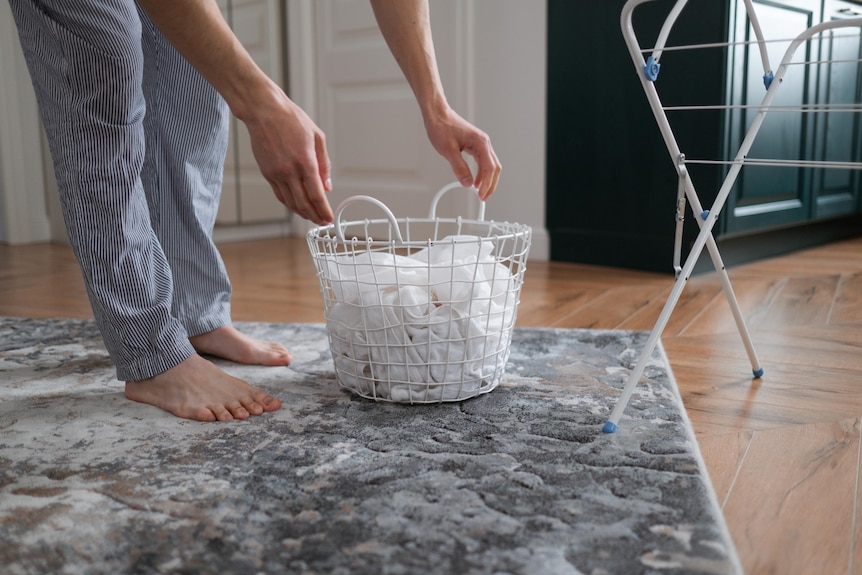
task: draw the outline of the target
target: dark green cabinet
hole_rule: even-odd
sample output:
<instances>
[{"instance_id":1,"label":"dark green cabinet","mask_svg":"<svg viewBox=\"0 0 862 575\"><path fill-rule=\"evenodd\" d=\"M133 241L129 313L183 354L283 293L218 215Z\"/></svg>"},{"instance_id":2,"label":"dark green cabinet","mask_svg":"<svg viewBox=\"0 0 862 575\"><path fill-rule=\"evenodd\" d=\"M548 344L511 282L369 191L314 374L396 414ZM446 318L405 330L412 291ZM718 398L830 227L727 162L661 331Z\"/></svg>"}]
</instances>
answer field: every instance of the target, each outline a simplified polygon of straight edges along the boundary
<instances>
[{"instance_id":1,"label":"dark green cabinet","mask_svg":"<svg viewBox=\"0 0 862 575\"><path fill-rule=\"evenodd\" d=\"M624 0L550 0L548 6L548 110L547 217L552 259L665 271L671 269L677 176L625 47L618 23ZM687 158L732 159L764 94L763 69L743 3L691 0L671 33L669 46L733 42L729 48L665 52L656 86L665 105L731 106L695 112L668 112L676 139ZM799 166L786 167L746 166L737 180L714 231L720 246L727 244L734 260L741 261L861 232L860 172ZM858 162L862 159L862 133L858 113L823 113L816 106L862 103L862 77L859 60L862 43L858 28L844 28L798 50L794 61L822 61L821 65L793 66L784 81L748 158ZM849 2L810 0L754 1L766 38L791 39L810 25L829 19L850 17L861 7ZM649 46L657 35L673 1L658 0L636 9L634 23L642 46ZM720 165L690 165L691 176L704 207L710 207L728 169ZM769 43L770 61L776 69L788 43ZM690 244L698 230L690 216L685 225L685 245ZM807 107L807 113L782 111Z\"/></svg>"},{"instance_id":2,"label":"dark green cabinet","mask_svg":"<svg viewBox=\"0 0 862 575\"><path fill-rule=\"evenodd\" d=\"M831 63L822 68L818 89L822 95L820 100L832 106L853 106L862 102L862 69L859 64L862 54L862 29L845 29L828 34L827 40L823 42L821 58ZM815 134L815 157L820 160L835 162L858 162L862 156L862 119L858 113L846 112L826 115L821 119ZM859 171L849 170L826 170L820 169L813 172L814 203L813 216L819 218L855 213L862 202L862 184ZM824 18L831 20L862 16L862 7L845 2L832 2Z\"/></svg>"},{"instance_id":3,"label":"dark green cabinet","mask_svg":"<svg viewBox=\"0 0 862 575\"><path fill-rule=\"evenodd\" d=\"M860 28L844 28L825 33L818 40L802 46L794 55L793 63L749 155L753 158L824 161L852 163L861 161L859 144L860 130L858 113L835 111L837 105L851 106L862 101L859 82ZM729 201L719 232L728 233L762 229L854 213L859 210L858 172L848 169L750 166L745 168ZM731 37L740 43L733 49L729 64L729 80L740 84L730 92L730 101L751 107L731 111L727 155L733 155L763 96L762 67L750 24L744 10L738 5L734 17L735 32ZM856 14L856 6L844 2L783 1L779 3L754 2L766 38L791 39L808 27L822 21L845 18ZM774 67L778 66L789 42L769 43L770 59ZM822 109L828 106L834 107L829 113ZM803 66L804 62L821 62ZM800 114L799 109L811 110Z\"/></svg>"},{"instance_id":4,"label":"dark green cabinet","mask_svg":"<svg viewBox=\"0 0 862 575\"><path fill-rule=\"evenodd\" d=\"M809 218L811 187L806 168L782 167L746 166L741 173L733 193L729 197L719 232L737 232L773 226L803 222ZM810 68L798 64L817 56L802 46L793 58L794 66L790 68L749 153L749 158L791 160L812 159L813 114L780 110L797 110L816 100L816 78ZM728 68L729 79L733 86L730 96L730 104L742 104L744 108L731 108L726 157L733 157L765 94L760 53L742 2L738 3L733 19L734 25L731 38L737 42L745 42L734 47ZM754 1L754 6L766 38L790 39L820 20L819 3L810 1L767 3ZM777 68L789 42L766 44L773 68ZM810 7L818 5L816 12Z\"/></svg>"}]
</instances>

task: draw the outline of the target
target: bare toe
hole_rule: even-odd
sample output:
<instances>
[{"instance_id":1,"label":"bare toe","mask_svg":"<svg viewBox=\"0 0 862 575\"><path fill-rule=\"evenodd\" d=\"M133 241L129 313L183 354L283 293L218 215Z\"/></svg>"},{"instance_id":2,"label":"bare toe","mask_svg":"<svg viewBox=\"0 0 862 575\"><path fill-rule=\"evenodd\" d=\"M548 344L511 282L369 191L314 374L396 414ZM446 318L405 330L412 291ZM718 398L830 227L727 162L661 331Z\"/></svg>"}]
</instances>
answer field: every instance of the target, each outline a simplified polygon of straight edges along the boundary
<instances>
[{"instance_id":1,"label":"bare toe","mask_svg":"<svg viewBox=\"0 0 862 575\"><path fill-rule=\"evenodd\" d=\"M213 412L211 409L202 407L196 411L188 416L177 413L173 413L179 417L204 422L214 422L219 420L217 416Z\"/></svg>"},{"instance_id":2,"label":"bare toe","mask_svg":"<svg viewBox=\"0 0 862 575\"><path fill-rule=\"evenodd\" d=\"M223 421L221 422L230 421L235 419L229 410L223 406L215 406L209 409L214 415L217 421Z\"/></svg>"},{"instance_id":3,"label":"bare toe","mask_svg":"<svg viewBox=\"0 0 862 575\"><path fill-rule=\"evenodd\" d=\"M247 419L251 415L249 411L238 401L226 406L232 418L237 419Z\"/></svg>"},{"instance_id":4,"label":"bare toe","mask_svg":"<svg viewBox=\"0 0 862 575\"><path fill-rule=\"evenodd\" d=\"M159 407L179 417L201 421L227 421L246 418L279 409L282 403L262 390L253 388L245 382L222 371L212 363L197 355L193 355L173 368L150 379L126 383L126 395L129 399Z\"/></svg>"},{"instance_id":5,"label":"bare toe","mask_svg":"<svg viewBox=\"0 0 862 575\"><path fill-rule=\"evenodd\" d=\"M254 401L261 406L264 411L269 412L278 410L282 405L280 400L260 390L254 390L253 397Z\"/></svg>"},{"instance_id":6,"label":"bare toe","mask_svg":"<svg viewBox=\"0 0 862 575\"><path fill-rule=\"evenodd\" d=\"M248 400L243 403L243 407L252 415L259 415L264 412L263 406L256 401L252 400Z\"/></svg>"}]
</instances>

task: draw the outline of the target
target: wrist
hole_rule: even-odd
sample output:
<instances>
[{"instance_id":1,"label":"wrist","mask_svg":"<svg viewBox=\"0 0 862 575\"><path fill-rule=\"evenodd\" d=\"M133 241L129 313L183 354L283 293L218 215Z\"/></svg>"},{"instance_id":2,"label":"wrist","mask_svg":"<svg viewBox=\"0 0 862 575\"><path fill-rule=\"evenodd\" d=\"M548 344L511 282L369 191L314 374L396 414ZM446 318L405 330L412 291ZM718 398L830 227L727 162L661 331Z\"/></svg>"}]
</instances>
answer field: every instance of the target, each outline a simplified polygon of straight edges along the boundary
<instances>
[{"instance_id":1,"label":"wrist","mask_svg":"<svg viewBox=\"0 0 862 575\"><path fill-rule=\"evenodd\" d=\"M445 97L442 93L438 93L433 96L426 98L418 98L420 110L424 120L426 123L433 122L438 122L446 118L450 113L451 109Z\"/></svg>"},{"instance_id":2,"label":"wrist","mask_svg":"<svg viewBox=\"0 0 862 575\"><path fill-rule=\"evenodd\" d=\"M236 118L245 123L253 122L255 118L261 116L264 111L275 105L284 104L280 101L286 97L280 87L259 70L258 73L246 75L236 80L231 87L223 95L232 113Z\"/></svg>"}]
</instances>

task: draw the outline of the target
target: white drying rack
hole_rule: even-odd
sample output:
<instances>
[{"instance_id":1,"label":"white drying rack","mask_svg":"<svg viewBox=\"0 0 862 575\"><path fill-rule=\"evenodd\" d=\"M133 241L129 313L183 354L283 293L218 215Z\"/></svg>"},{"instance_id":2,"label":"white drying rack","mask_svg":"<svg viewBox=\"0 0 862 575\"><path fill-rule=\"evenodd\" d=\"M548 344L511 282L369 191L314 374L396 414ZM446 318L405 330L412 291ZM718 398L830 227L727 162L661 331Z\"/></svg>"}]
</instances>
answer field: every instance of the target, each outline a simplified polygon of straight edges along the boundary
<instances>
[{"instance_id":1,"label":"white drying rack","mask_svg":"<svg viewBox=\"0 0 862 575\"><path fill-rule=\"evenodd\" d=\"M645 49L640 46L632 22L632 14L638 6L656 0L629 0L622 9L621 22L622 32L636 71L678 176L676 207L677 222L674 253L675 283L640 356L603 429L607 433L615 433L621 417L640 379L676 304L704 248L708 251L750 360L754 377L759 378L764 374L712 232L722 208L744 166L808 167L859 170L862 166L859 162L821 161L777 158L769 159L749 158L748 154L768 113L772 110L783 112L859 113L862 108L859 103L804 105L789 110L786 106L774 106L773 102L787 74L805 66L814 66L834 63L826 60L800 62L794 58L799 48L827 33L842 28L862 28L862 18L856 17L827 21L810 27L794 38L777 40L765 39L751 0L742 0L755 40L750 43L758 48L763 69L765 93L733 159L687 159L679 147L667 115L668 111L739 108L733 105L713 106L663 106L656 87L663 51L729 47L739 43L706 44L667 47L667 42L671 31L689 0L677 0L670 10L653 47ZM723 164L727 166L726 174L709 211L702 207L686 165L697 164ZM684 264L680 265L683 220L687 201L700 228ZM767 46L769 42L789 43L777 68L771 67Z\"/></svg>"}]
</instances>

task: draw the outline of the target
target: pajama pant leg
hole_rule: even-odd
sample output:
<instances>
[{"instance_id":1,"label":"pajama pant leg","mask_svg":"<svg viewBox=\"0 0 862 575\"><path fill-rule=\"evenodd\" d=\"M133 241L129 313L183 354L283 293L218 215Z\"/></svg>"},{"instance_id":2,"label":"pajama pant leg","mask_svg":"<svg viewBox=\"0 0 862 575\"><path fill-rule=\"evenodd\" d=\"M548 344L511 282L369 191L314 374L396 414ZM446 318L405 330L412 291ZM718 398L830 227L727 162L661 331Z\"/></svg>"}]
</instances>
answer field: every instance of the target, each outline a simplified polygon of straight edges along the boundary
<instances>
[{"instance_id":1,"label":"pajama pant leg","mask_svg":"<svg viewBox=\"0 0 862 575\"><path fill-rule=\"evenodd\" d=\"M180 320L191 337L230 323L230 283L221 257L211 238L221 192L224 162L228 140L229 109L223 99L171 45L141 9L142 41L144 60L143 90L147 105L144 127L147 139L147 149L141 177L148 198L151 222L171 267L174 285L172 314Z\"/></svg>"},{"instance_id":2,"label":"pajama pant leg","mask_svg":"<svg viewBox=\"0 0 862 575\"><path fill-rule=\"evenodd\" d=\"M134 0L10 0L51 148L65 225L74 251L81 267L96 321L121 380L141 380L168 370L194 353L182 324L171 315L173 285L171 271L153 227L140 176L145 153L144 119L146 107L142 91L143 61L140 21Z\"/></svg>"}]
</instances>

